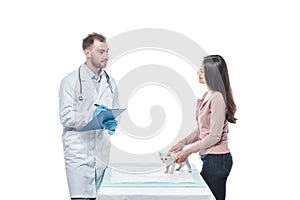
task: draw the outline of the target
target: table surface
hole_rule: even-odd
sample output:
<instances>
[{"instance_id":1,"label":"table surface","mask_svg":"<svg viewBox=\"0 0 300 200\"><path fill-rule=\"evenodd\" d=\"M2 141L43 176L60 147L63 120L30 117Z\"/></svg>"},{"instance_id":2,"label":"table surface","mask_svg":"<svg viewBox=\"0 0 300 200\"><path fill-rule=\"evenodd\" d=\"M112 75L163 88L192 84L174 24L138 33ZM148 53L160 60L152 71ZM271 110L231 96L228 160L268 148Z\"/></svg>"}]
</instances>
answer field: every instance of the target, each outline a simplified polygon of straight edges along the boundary
<instances>
[{"instance_id":1,"label":"table surface","mask_svg":"<svg viewBox=\"0 0 300 200\"><path fill-rule=\"evenodd\" d=\"M170 199L175 200L179 199L192 200L213 200L215 199L205 182L199 174L199 173L193 165L191 175L194 180L193 182L153 182L133 182L129 180L128 182L124 181L120 182L113 182L111 177L115 175L114 174L111 168L107 169L103 178L100 190L100 194L98 199L103 200L148 200L152 199L159 200L168 200ZM180 172L174 172L177 173L189 173L186 171L182 171ZM127 177L132 177L133 175L132 173ZM140 176L138 173L136 176ZM164 175L163 172L162 170L162 175ZM126 176L126 174L123 175Z\"/></svg>"}]
</instances>

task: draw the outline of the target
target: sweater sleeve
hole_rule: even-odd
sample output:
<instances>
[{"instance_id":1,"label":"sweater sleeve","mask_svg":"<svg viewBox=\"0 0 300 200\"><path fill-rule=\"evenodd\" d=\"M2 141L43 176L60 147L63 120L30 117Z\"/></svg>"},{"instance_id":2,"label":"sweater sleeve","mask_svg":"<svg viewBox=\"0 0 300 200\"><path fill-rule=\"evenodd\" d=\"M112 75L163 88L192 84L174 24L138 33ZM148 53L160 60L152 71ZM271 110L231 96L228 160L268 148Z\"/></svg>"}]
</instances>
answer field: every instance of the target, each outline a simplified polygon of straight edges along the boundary
<instances>
[{"instance_id":1,"label":"sweater sleeve","mask_svg":"<svg viewBox=\"0 0 300 200\"><path fill-rule=\"evenodd\" d=\"M185 138L178 143L181 143L185 145L188 145L193 143L197 141L198 141L199 137L199 135L200 133L198 128L196 128L192 133Z\"/></svg>"},{"instance_id":2,"label":"sweater sleeve","mask_svg":"<svg viewBox=\"0 0 300 200\"><path fill-rule=\"evenodd\" d=\"M198 152L202 154L208 150L210 148L216 144L221 140L223 131L224 124L226 117L226 107L222 94L218 92L215 92L211 99L210 105L211 109L211 115L209 133L207 136L200 140L193 146L188 150L192 153L194 153Z\"/></svg>"}]
</instances>

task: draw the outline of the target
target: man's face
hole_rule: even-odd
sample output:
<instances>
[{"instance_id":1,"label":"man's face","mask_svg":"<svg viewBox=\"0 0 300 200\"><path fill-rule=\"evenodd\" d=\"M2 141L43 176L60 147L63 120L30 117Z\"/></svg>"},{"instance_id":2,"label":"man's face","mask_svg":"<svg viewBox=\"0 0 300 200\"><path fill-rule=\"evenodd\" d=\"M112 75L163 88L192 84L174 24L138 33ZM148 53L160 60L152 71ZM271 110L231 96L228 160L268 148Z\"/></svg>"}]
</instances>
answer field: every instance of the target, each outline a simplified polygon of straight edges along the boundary
<instances>
[{"instance_id":1,"label":"man's face","mask_svg":"<svg viewBox=\"0 0 300 200\"><path fill-rule=\"evenodd\" d=\"M101 42L97 40L95 40L93 45L87 49L85 53L87 58L93 66L94 67L99 69L100 68L105 68L107 64L109 58L108 53L109 50L107 45L106 42Z\"/></svg>"}]
</instances>

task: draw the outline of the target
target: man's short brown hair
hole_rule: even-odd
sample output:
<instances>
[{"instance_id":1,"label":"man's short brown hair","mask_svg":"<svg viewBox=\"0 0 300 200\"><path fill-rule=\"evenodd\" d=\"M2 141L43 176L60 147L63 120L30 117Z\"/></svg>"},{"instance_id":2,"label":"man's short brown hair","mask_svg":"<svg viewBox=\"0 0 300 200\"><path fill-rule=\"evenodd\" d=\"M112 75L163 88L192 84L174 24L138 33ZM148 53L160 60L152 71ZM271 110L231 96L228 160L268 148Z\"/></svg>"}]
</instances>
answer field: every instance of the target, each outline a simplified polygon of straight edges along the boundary
<instances>
[{"instance_id":1,"label":"man's short brown hair","mask_svg":"<svg viewBox=\"0 0 300 200\"><path fill-rule=\"evenodd\" d=\"M84 50L88 48L93 45L94 41L97 40L101 42L106 42L106 37L101 34L99 34L94 32L90 34L85 38L83 39L82 46L83 50Z\"/></svg>"}]
</instances>

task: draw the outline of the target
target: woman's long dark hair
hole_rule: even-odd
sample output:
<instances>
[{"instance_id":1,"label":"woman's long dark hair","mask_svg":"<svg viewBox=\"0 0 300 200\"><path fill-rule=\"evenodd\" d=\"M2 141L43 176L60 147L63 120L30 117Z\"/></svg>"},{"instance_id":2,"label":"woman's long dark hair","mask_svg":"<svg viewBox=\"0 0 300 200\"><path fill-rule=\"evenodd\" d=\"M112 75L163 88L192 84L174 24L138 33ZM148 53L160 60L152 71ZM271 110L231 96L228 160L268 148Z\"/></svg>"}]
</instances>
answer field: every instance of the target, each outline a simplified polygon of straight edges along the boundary
<instances>
[{"instance_id":1,"label":"woman's long dark hair","mask_svg":"<svg viewBox=\"0 0 300 200\"><path fill-rule=\"evenodd\" d=\"M219 91L222 95L226 104L227 111L226 118L229 122L234 123L236 123L236 119L237 120L234 116L237 109L234 100L232 93L232 90L230 84L228 71L226 63L224 59L219 55L212 55L204 57L203 63L204 67L204 73L206 81L208 88L214 91Z\"/></svg>"}]
</instances>

